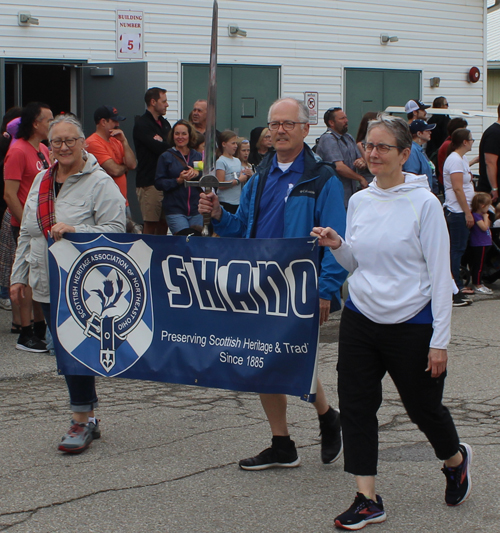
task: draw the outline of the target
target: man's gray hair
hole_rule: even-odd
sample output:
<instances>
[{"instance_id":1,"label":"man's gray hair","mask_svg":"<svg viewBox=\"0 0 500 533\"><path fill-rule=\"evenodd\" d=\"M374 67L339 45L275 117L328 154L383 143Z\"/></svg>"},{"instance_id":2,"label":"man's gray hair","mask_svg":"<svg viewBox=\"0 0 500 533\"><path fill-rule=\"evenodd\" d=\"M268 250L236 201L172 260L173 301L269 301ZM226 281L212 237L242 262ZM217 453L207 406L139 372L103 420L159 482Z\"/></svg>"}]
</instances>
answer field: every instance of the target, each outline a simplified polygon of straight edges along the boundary
<instances>
[{"instance_id":1,"label":"man's gray hair","mask_svg":"<svg viewBox=\"0 0 500 533\"><path fill-rule=\"evenodd\" d=\"M48 138L49 142L52 140L52 128L56 125L62 123L66 123L74 125L77 129L79 137L85 138L83 131L82 126L80 122L76 116L72 114L61 114L56 116L49 126Z\"/></svg>"},{"instance_id":2,"label":"man's gray hair","mask_svg":"<svg viewBox=\"0 0 500 533\"><path fill-rule=\"evenodd\" d=\"M268 122L272 121L271 120L271 116L272 112L274 106L282 102L287 101L295 102L298 106L299 111L298 116L298 121L304 123L309 123L310 118L309 114L309 110L307 106L301 101L297 99L289 97L284 97L286 98L281 98L277 100L270 106L268 114ZM305 124L301 124L301 127L304 128Z\"/></svg>"},{"instance_id":3,"label":"man's gray hair","mask_svg":"<svg viewBox=\"0 0 500 533\"><path fill-rule=\"evenodd\" d=\"M404 149L407 148L411 149L413 140L409 127L407 122L399 117L388 115L384 113L379 113L377 118L368 122L367 135L373 128L382 127L389 131L396 139L396 143L400 152Z\"/></svg>"}]
</instances>

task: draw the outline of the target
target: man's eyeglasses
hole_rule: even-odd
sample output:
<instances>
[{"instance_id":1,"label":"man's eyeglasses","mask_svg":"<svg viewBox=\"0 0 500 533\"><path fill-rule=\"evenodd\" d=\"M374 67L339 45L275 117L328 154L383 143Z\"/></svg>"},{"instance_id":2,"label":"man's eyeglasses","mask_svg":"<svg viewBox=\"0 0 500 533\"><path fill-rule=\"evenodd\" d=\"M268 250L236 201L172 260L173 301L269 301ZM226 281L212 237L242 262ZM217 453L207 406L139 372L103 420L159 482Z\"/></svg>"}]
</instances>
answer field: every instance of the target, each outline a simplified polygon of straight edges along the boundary
<instances>
[{"instance_id":1,"label":"man's eyeglasses","mask_svg":"<svg viewBox=\"0 0 500 533\"><path fill-rule=\"evenodd\" d=\"M49 168L49 164L44 155L43 152L37 152L37 154L43 165L44 170Z\"/></svg>"},{"instance_id":2,"label":"man's eyeglasses","mask_svg":"<svg viewBox=\"0 0 500 533\"><path fill-rule=\"evenodd\" d=\"M283 122L273 121L268 123L268 128L272 131L278 131L281 125L285 131L292 131L295 127L296 124L305 124L308 122L303 122L285 121Z\"/></svg>"},{"instance_id":3,"label":"man's eyeglasses","mask_svg":"<svg viewBox=\"0 0 500 533\"><path fill-rule=\"evenodd\" d=\"M372 152L376 148L378 152L380 154L386 154L393 148L401 148L401 147L394 145L390 145L382 143L376 144L363 142L362 145L365 151L368 153Z\"/></svg>"},{"instance_id":4,"label":"man's eyeglasses","mask_svg":"<svg viewBox=\"0 0 500 533\"><path fill-rule=\"evenodd\" d=\"M84 137L79 137L77 138L72 138L64 140L54 140L50 141L50 145L54 148L58 149L61 148L63 143L69 148L71 148L75 146L77 141Z\"/></svg>"}]
</instances>

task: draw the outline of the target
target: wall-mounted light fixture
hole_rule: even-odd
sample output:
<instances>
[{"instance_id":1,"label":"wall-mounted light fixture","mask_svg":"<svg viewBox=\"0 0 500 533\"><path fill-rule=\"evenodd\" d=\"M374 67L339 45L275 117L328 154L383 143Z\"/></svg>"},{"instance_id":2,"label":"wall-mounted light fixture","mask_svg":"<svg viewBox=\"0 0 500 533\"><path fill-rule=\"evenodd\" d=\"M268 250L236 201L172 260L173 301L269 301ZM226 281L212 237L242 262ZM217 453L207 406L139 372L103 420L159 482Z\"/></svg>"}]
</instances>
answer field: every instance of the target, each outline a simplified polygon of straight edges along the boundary
<instances>
[{"instance_id":1,"label":"wall-mounted light fixture","mask_svg":"<svg viewBox=\"0 0 500 533\"><path fill-rule=\"evenodd\" d=\"M440 86L440 77L432 77L434 78L430 78L430 87L432 88L436 88Z\"/></svg>"},{"instance_id":2,"label":"wall-mounted light fixture","mask_svg":"<svg viewBox=\"0 0 500 533\"><path fill-rule=\"evenodd\" d=\"M20 26L39 25L39 19L31 16L32 15L28 12L19 12L18 15L18 25Z\"/></svg>"},{"instance_id":3,"label":"wall-mounted light fixture","mask_svg":"<svg viewBox=\"0 0 500 533\"><path fill-rule=\"evenodd\" d=\"M380 43L385 45L386 44L390 43L389 42L393 43L394 42L398 42L399 40L397 36L391 36L387 34L381 34L380 37Z\"/></svg>"},{"instance_id":4,"label":"wall-mounted light fixture","mask_svg":"<svg viewBox=\"0 0 500 533\"><path fill-rule=\"evenodd\" d=\"M245 37L247 36L247 32L244 30L240 29L238 25L234 24L229 24L228 27L228 33L230 37L234 37L238 36Z\"/></svg>"}]
</instances>

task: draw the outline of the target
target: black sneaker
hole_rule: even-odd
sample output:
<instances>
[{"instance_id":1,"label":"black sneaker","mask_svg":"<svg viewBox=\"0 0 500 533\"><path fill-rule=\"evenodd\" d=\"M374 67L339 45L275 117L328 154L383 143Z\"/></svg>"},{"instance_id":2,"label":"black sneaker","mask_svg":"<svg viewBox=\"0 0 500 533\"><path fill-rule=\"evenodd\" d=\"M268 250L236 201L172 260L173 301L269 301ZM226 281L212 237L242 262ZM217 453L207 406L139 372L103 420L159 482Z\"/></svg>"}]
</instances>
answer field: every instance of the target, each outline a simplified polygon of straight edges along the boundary
<instances>
[{"instance_id":1,"label":"black sneaker","mask_svg":"<svg viewBox=\"0 0 500 533\"><path fill-rule=\"evenodd\" d=\"M379 495L376 496L377 502L367 498L362 494L358 492L354 501L349 509L335 518L335 527L351 530L358 530L363 528L367 525L373 523L380 523L386 520L382 499Z\"/></svg>"},{"instance_id":2,"label":"black sneaker","mask_svg":"<svg viewBox=\"0 0 500 533\"><path fill-rule=\"evenodd\" d=\"M321 459L324 464L332 464L340 457L343 447L339 412L330 407L331 414L327 420L320 420L321 450Z\"/></svg>"},{"instance_id":3,"label":"black sneaker","mask_svg":"<svg viewBox=\"0 0 500 533\"><path fill-rule=\"evenodd\" d=\"M298 467L300 464L300 458L299 458L293 441L291 441L292 445L289 450L278 449L280 448L268 448L264 450L256 456L251 458L241 460L239 463L240 468L246 470L262 470L272 468L289 468Z\"/></svg>"},{"instance_id":4,"label":"black sneaker","mask_svg":"<svg viewBox=\"0 0 500 533\"><path fill-rule=\"evenodd\" d=\"M444 466L442 470L446 477L447 483L445 493L445 500L448 506L455 506L459 505L465 501L469 495L472 487L470 472L470 467L472 460L472 448L467 444L461 442L459 449L463 457L462 463L458 467L452 468Z\"/></svg>"},{"instance_id":5,"label":"black sneaker","mask_svg":"<svg viewBox=\"0 0 500 533\"><path fill-rule=\"evenodd\" d=\"M46 343L33 334L29 335L25 335L21 334L18 339L16 346L17 349L32 352L39 353L43 353L48 351Z\"/></svg>"},{"instance_id":6,"label":"black sneaker","mask_svg":"<svg viewBox=\"0 0 500 533\"><path fill-rule=\"evenodd\" d=\"M466 299L459 293L453 295L453 307L464 307L472 304L472 300L468 299Z\"/></svg>"}]
</instances>

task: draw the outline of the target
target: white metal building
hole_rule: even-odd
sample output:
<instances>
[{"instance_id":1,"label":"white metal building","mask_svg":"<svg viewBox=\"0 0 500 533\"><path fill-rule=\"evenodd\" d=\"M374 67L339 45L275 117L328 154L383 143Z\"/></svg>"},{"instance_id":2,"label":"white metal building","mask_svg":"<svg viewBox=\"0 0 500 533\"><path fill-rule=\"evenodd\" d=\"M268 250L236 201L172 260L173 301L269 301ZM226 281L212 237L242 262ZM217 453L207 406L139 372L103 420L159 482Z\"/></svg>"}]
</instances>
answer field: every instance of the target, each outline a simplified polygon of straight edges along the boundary
<instances>
[{"instance_id":1,"label":"white metal building","mask_svg":"<svg viewBox=\"0 0 500 533\"><path fill-rule=\"evenodd\" d=\"M390 105L403 105L409 98L420 98L428 104L437 96L446 96L452 108L486 111L486 25L488 0L223 0L219 0L219 92L218 129L231 127L246 136L254 125L266 123L268 104L277 96L292 96L303 99L306 92L317 93L318 124L311 128L310 143L324 130L322 115L329 106L343 106L350 119L350 130L355 136L359 120L364 112L381 110ZM194 100L206 96L212 9L212 0L120 0L87 0L83 2L60 0L5 0L0 2L0 111L35 99L49 102L55 111L71 110L82 116L87 134L93 130L92 113L99 104L113 105L130 118L144 111L142 96L148 85L167 88L170 107L166 117L172 122L188 114ZM473 118L469 122L477 140L483 128L483 119ZM469 82L469 70L478 66L481 76L477 83ZM229 25L245 30L246 36L229 36ZM131 49L128 54L118 36L122 35ZM131 23L130 27L120 29L120 22ZM131 129L133 120L128 120L124 130ZM389 37L388 43L382 43L381 35Z\"/></svg>"}]
</instances>

